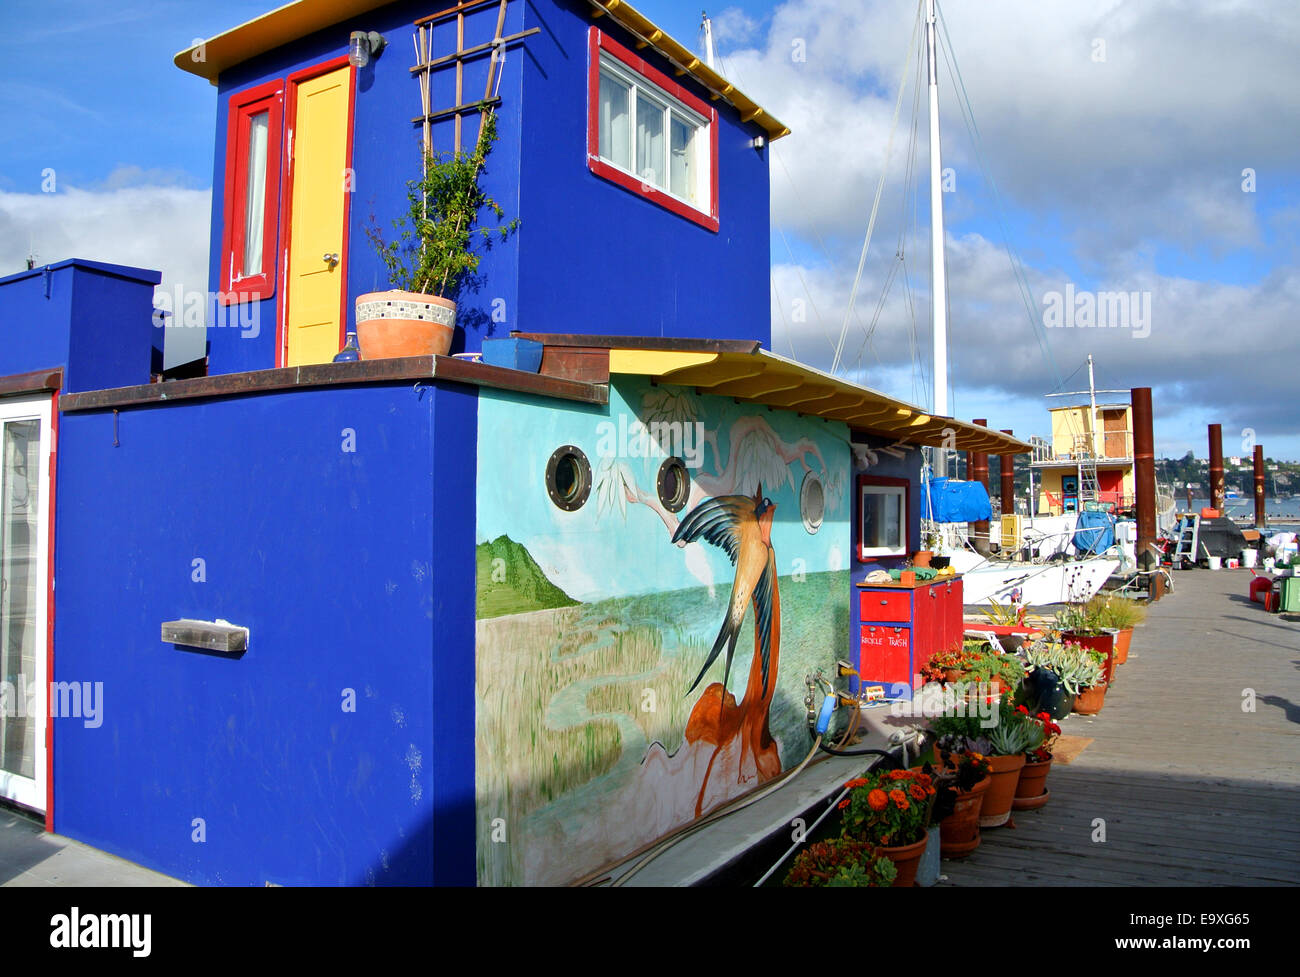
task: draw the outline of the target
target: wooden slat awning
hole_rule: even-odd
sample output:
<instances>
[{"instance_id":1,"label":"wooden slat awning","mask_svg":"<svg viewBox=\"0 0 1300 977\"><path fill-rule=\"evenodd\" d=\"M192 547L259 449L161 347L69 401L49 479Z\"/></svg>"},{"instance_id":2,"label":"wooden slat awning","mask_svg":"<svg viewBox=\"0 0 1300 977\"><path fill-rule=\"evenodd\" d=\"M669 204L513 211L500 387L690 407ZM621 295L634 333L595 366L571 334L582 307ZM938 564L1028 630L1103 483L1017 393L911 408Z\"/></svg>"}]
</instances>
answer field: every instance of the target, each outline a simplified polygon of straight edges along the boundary
<instances>
[{"instance_id":1,"label":"wooden slat awning","mask_svg":"<svg viewBox=\"0 0 1300 977\"><path fill-rule=\"evenodd\" d=\"M542 342L547 348L542 370L548 372L548 362L565 363L563 354L608 352L608 374L646 376L658 383L694 387L698 391L844 422L853 430L915 444L994 454L1030 453L1030 444L996 430L949 417L932 415L923 408L764 350L755 342L717 340L517 333L519 337Z\"/></svg>"}]
</instances>

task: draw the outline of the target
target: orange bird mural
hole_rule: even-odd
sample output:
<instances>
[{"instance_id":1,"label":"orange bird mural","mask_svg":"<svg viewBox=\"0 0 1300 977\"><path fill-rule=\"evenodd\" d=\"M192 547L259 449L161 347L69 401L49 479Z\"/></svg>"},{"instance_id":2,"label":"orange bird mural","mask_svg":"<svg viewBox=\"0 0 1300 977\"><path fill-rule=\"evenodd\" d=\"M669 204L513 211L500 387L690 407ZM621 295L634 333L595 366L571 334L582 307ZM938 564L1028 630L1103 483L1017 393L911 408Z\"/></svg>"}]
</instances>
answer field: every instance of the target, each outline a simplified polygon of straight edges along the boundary
<instances>
[{"instance_id":1,"label":"orange bird mural","mask_svg":"<svg viewBox=\"0 0 1300 977\"><path fill-rule=\"evenodd\" d=\"M770 537L776 504L763 496L761 483L755 496L721 496L705 500L685 517L673 535L673 542L693 542L701 538L725 551L737 569L727 612L707 660L687 694L695 689L725 646L727 655L723 682L709 685L692 711L686 730L686 741L712 743L715 748L697 798L696 815L702 813L706 790L716 762L734 767L738 783L756 776L760 783L780 774L779 750L770 734L768 719L779 661L780 631L780 604L775 557ZM747 687L739 704L726 688L743 618L751 602L755 612L755 641Z\"/></svg>"}]
</instances>

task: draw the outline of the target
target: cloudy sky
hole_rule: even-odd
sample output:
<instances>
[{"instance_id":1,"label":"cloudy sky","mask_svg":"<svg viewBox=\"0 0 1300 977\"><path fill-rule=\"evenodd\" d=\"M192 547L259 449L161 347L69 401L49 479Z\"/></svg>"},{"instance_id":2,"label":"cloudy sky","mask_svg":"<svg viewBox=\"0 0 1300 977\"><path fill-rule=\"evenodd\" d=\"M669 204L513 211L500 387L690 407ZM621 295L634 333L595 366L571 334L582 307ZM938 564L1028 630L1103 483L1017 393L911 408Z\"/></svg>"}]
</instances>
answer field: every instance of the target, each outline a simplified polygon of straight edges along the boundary
<instances>
[{"instance_id":1,"label":"cloudy sky","mask_svg":"<svg viewBox=\"0 0 1300 977\"><path fill-rule=\"evenodd\" d=\"M950 305L951 411L1026 435L1046 432L1046 392L1086 388L1086 356L1093 354L1100 388L1154 387L1157 453L1205 455L1205 424L1222 423L1227 455L1250 430L1273 457L1300 459L1300 6L1289 0L946 0L940 74ZM772 146L772 349L826 369L843 334L841 372L921 405L931 401L928 143L925 90L915 99L918 59L909 49L918 10L912 0L746 0L711 9L723 73L794 130ZM205 280L215 90L171 65L175 51L270 8L270 1L102 3L50 0L36 17L3 3L0 21L10 41L0 83L0 121L8 138L0 142L0 274L19 269L29 249L43 262L76 255L160 268L168 283ZM1101 292L1125 292L1141 328L1047 327L1054 311L1070 322L1065 295L1082 304ZM689 46L697 46L701 3L642 0L636 6ZM885 176L876 223L847 328L849 297L881 173ZM67 68L95 52L95 79ZM41 193L47 168L57 177L56 193ZM906 77L896 129L892 124L900 77Z\"/></svg>"}]
</instances>

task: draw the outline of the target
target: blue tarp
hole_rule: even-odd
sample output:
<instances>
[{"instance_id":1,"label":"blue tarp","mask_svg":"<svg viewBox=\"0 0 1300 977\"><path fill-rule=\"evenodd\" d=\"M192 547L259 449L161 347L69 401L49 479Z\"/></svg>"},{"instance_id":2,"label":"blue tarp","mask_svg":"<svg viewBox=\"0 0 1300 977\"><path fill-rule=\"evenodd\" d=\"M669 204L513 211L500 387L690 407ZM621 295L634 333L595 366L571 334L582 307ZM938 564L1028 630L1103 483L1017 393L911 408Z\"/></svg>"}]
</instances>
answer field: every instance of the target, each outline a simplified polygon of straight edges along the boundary
<instances>
[{"instance_id":1,"label":"blue tarp","mask_svg":"<svg viewBox=\"0 0 1300 977\"><path fill-rule=\"evenodd\" d=\"M931 478L928 488L928 497L922 500L922 517L938 522L950 522L954 523L973 522L990 519L992 510L988 494L983 484L977 481L953 481L946 478Z\"/></svg>"},{"instance_id":2,"label":"blue tarp","mask_svg":"<svg viewBox=\"0 0 1300 977\"><path fill-rule=\"evenodd\" d=\"M1115 544L1115 518L1108 513L1102 512L1084 511L1079 513L1073 540L1075 548L1081 553L1095 555L1103 553Z\"/></svg>"}]
</instances>

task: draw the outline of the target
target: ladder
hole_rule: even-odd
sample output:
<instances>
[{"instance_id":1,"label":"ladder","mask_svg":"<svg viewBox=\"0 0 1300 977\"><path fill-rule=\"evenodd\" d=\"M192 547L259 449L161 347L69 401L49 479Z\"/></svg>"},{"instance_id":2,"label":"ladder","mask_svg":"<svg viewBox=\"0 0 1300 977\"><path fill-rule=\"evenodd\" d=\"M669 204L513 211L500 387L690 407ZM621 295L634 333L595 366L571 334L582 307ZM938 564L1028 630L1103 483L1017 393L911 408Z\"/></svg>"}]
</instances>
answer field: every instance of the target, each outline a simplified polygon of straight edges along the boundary
<instances>
[{"instance_id":1,"label":"ladder","mask_svg":"<svg viewBox=\"0 0 1300 977\"><path fill-rule=\"evenodd\" d=\"M1178 529L1178 540L1172 556L1172 564L1175 569L1183 569L1184 561L1196 564L1199 545L1199 530L1200 516L1194 514L1186 516L1180 521Z\"/></svg>"},{"instance_id":2,"label":"ladder","mask_svg":"<svg viewBox=\"0 0 1300 977\"><path fill-rule=\"evenodd\" d=\"M1097 471L1097 460L1085 435L1075 438L1075 456L1077 460L1079 483L1079 510L1083 512L1085 502L1089 501L1094 502L1098 501L1100 496Z\"/></svg>"}]
</instances>

